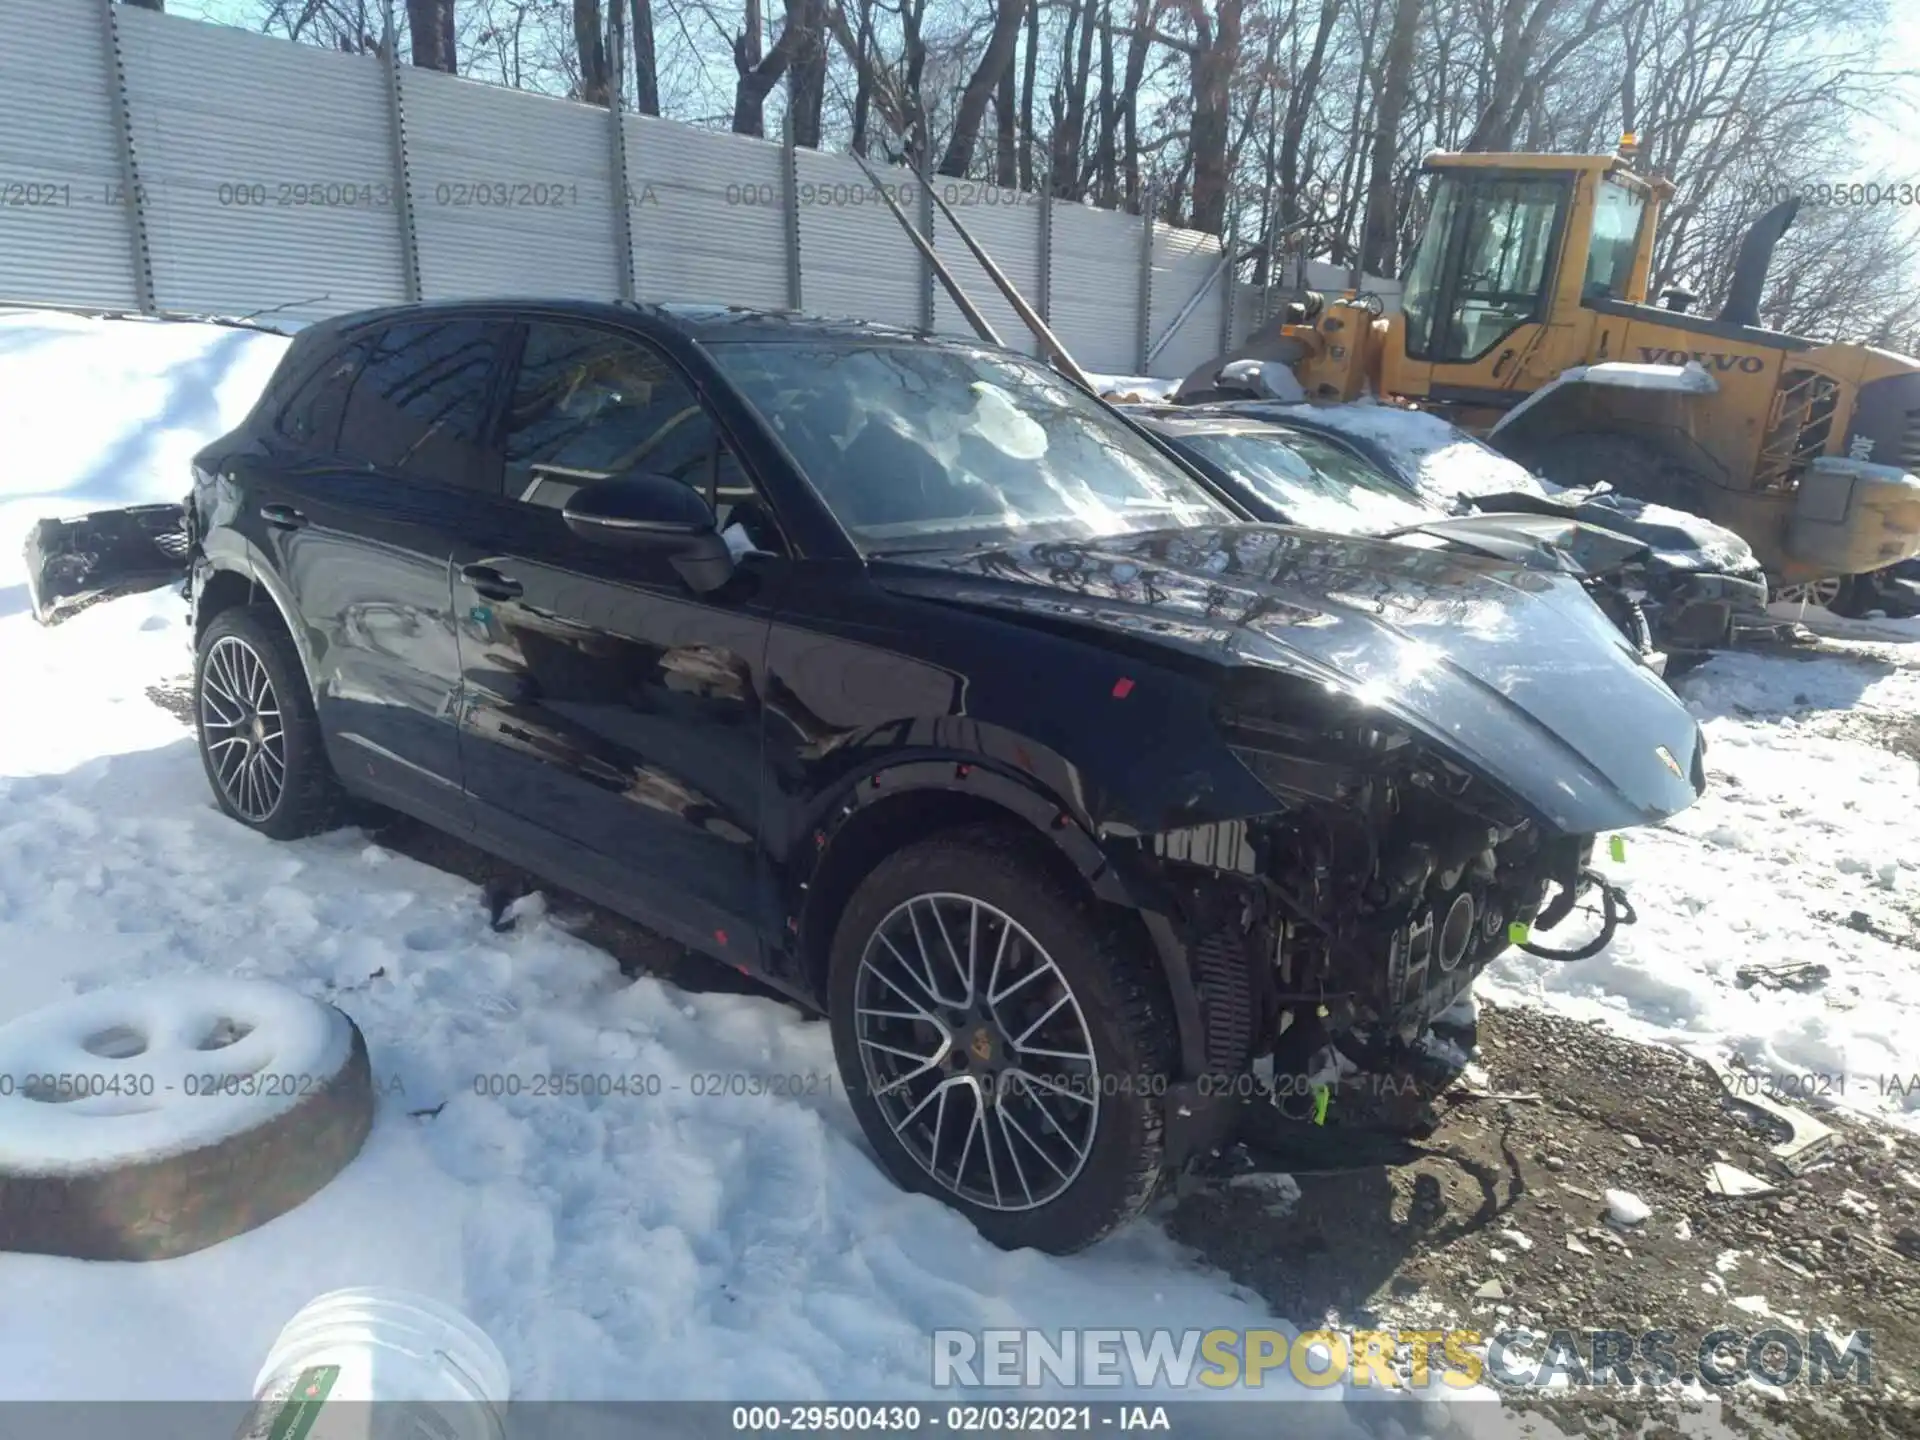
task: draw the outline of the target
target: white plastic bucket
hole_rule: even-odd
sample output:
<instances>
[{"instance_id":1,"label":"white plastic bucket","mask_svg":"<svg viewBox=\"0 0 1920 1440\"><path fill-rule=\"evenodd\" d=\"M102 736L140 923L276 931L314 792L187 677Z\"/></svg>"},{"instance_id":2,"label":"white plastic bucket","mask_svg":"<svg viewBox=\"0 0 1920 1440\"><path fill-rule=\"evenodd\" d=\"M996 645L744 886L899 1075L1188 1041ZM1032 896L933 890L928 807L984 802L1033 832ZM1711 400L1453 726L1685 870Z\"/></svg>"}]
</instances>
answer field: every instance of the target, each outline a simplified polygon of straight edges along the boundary
<instances>
[{"instance_id":1,"label":"white plastic bucket","mask_svg":"<svg viewBox=\"0 0 1920 1440\"><path fill-rule=\"evenodd\" d=\"M510 1394L506 1362L491 1339L459 1311L429 1297L397 1289L370 1287L333 1291L308 1302L284 1327L255 1380L253 1418L243 1433L304 1436L309 1440L377 1440L385 1436L442 1437L446 1440L502 1440L504 1408Z\"/></svg>"}]
</instances>

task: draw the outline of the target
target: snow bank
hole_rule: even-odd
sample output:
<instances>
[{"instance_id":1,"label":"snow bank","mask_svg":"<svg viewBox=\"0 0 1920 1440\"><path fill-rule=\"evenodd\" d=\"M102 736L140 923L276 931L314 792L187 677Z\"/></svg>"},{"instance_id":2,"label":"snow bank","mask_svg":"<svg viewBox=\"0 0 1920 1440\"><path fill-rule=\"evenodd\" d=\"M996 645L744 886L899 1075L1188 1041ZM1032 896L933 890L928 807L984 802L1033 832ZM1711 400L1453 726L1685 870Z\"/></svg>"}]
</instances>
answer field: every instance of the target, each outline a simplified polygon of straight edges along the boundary
<instances>
[{"instance_id":1,"label":"snow bank","mask_svg":"<svg viewBox=\"0 0 1920 1440\"><path fill-rule=\"evenodd\" d=\"M190 458L201 446L233 427L250 408L288 342L283 337L245 328L165 321L103 320L54 312L0 312L0 599L20 578L20 544L33 520L117 505L180 499L190 488Z\"/></svg>"},{"instance_id":2,"label":"snow bank","mask_svg":"<svg viewBox=\"0 0 1920 1440\"><path fill-rule=\"evenodd\" d=\"M1920 1129L1920 1000L1911 947L1920 927L1920 764L1892 747L1920 712L1920 646L1860 647L1831 657L1792 659L1737 653L1719 654L1676 686L1707 734L1708 791L1698 804L1657 828L1630 833L1625 863L1604 866L1629 892L1640 918L1595 959L1565 966L1511 951L1479 986L1496 1001L1540 1003L1582 1019L1600 1018L1630 1036L1728 1053L1773 1080L1779 1098L1816 1107L1836 1104ZM1826 967L1825 980L1788 983L1808 961Z\"/></svg>"}]
</instances>

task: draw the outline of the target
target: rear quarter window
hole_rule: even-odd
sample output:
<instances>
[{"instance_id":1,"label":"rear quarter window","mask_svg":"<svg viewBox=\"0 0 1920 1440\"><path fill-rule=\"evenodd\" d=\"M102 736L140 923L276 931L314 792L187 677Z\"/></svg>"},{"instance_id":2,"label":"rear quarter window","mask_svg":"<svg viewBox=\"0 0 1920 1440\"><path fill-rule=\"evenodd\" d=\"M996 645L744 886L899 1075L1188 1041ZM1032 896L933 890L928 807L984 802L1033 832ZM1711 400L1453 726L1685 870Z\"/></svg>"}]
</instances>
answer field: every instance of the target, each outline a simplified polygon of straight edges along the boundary
<instances>
[{"instance_id":1,"label":"rear quarter window","mask_svg":"<svg viewBox=\"0 0 1920 1440\"><path fill-rule=\"evenodd\" d=\"M299 380L276 416L273 428L277 435L303 450L330 451L336 447L340 426L354 379L358 374L368 348L366 341L358 341L335 350Z\"/></svg>"}]
</instances>

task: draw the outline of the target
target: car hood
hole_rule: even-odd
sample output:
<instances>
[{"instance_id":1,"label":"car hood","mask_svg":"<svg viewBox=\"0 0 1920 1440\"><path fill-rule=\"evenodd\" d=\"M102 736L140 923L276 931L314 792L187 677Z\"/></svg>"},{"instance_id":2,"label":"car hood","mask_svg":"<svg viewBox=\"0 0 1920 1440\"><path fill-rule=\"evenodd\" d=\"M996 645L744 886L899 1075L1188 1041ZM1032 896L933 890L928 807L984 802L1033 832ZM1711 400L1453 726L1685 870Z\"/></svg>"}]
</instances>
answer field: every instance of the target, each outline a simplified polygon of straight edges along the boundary
<instances>
[{"instance_id":1,"label":"car hood","mask_svg":"<svg viewBox=\"0 0 1920 1440\"><path fill-rule=\"evenodd\" d=\"M1622 637L1571 577L1443 551L1266 525L1232 526L895 556L873 562L873 578L890 589L939 602L986 608L1037 624L1111 634L1208 657L1227 669L1267 670L1314 680L1423 737L1461 765L1500 786L1545 822L1566 833L1582 834L1659 820L1689 806L1705 785L1699 728L1667 686L1640 663Z\"/></svg>"},{"instance_id":2,"label":"car hood","mask_svg":"<svg viewBox=\"0 0 1920 1440\"><path fill-rule=\"evenodd\" d=\"M1380 538L1405 541L1411 536L1429 536L1460 549L1515 564L1593 576L1605 575L1646 559L1650 550L1645 542L1594 525L1550 515L1497 513L1436 518L1390 532Z\"/></svg>"},{"instance_id":3,"label":"car hood","mask_svg":"<svg viewBox=\"0 0 1920 1440\"><path fill-rule=\"evenodd\" d=\"M1761 567L1749 544L1734 532L1696 515L1604 490L1562 489L1546 496L1517 491L1478 496L1475 503L1488 510L1517 511L1562 516L1601 526L1644 542L1657 566L1672 570L1759 575Z\"/></svg>"}]
</instances>

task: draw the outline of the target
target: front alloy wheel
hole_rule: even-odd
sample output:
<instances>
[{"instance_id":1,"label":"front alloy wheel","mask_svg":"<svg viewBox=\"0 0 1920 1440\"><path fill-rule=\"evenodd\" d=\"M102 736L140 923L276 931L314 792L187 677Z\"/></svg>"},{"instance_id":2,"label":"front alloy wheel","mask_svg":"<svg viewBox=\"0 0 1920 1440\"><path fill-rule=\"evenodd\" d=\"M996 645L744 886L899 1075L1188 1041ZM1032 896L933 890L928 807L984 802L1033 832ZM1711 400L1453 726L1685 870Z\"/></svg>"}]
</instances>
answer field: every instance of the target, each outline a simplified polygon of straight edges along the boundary
<instances>
[{"instance_id":1,"label":"front alloy wheel","mask_svg":"<svg viewBox=\"0 0 1920 1440\"><path fill-rule=\"evenodd\" d=\"M1176 1028L1166 981L1134 917L1096 901L1071 872L1052 865L1045 841L1011 822L946 831L890 854L861 882L840 914L830 952L827 1004L837 1063L853 1109L880 1162L901 1187L937 1197L961 1211L995 1244L1065 1253L1088 1246L1140 1213L1158 1184L1165 1150L1165 1093L1176 1059Z\"/></svg>"},{"instance_id":2,"label":"front alloy wheel","mask_svg":"<svg viewBox=\"0 0 1920 1440\"><path fill-rule=\"evenodd\" d=\"M1034 1208L1058 1197L1083 1170L1097 1126L1100 1101L1099 1069L1082 1009L1060 969L1028 932L999 908L971 896L937 892L911 897L894 908L872 933L858 966L855 1021L867 1087L895 1137L935 1182L974 1205L1002 1211Z\"/></svg>"}]
</instances>

